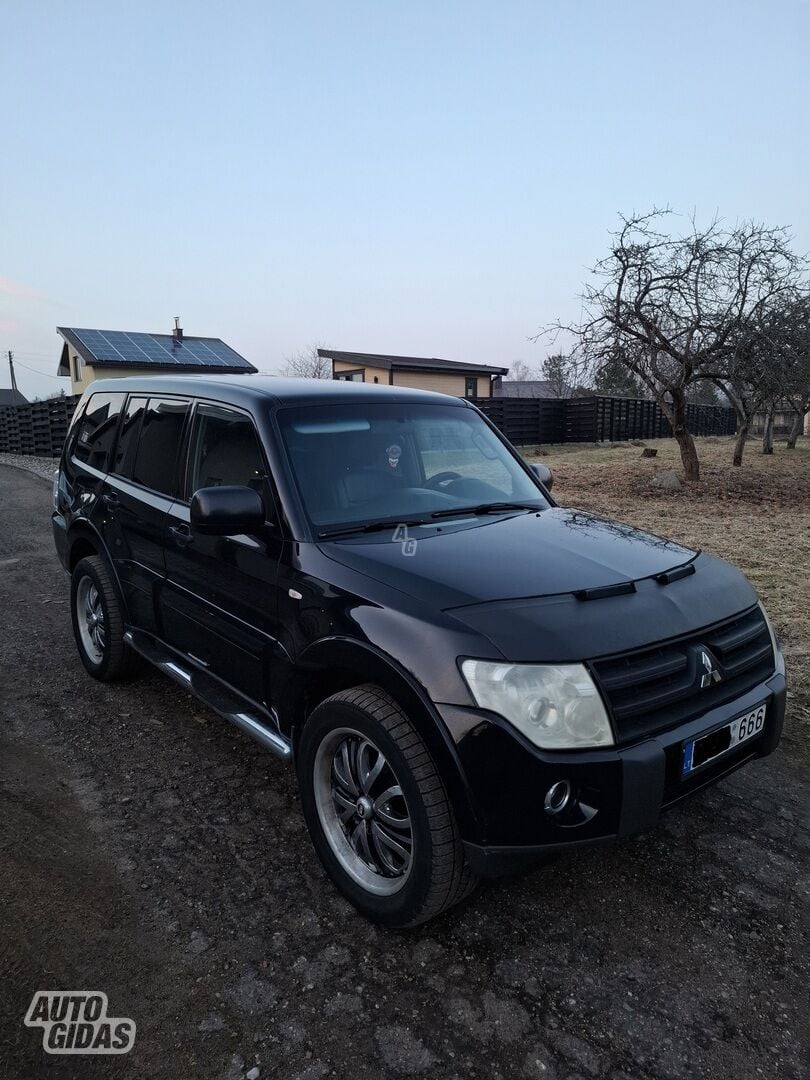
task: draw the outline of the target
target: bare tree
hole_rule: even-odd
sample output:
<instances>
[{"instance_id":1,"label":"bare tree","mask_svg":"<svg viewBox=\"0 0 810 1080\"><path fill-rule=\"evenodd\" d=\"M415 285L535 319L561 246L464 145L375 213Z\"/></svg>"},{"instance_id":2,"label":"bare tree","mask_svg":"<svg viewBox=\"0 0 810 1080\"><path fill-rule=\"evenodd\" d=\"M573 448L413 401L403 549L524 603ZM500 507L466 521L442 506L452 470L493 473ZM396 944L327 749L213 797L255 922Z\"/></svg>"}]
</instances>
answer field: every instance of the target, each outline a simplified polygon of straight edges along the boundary
<instances>
[{"instance_id":1,"label":"bare tree","mask_svg":"<svg viewBox=\"0 0 810 1080\"><path fill-rule=\"evenodd\" d=\"M713 381L737 413L737 433L733 450L732 463L735 467L741 466L745 447L753 422L757 414L766 410L773 401L777 391L776 370L771 349L761 324L756 326L746 326L739 338L720 360L718 370L714 374Z\"/></svg>"},{"instance_id":2,"label":"bare tree","mask_svg":"<svg viewBox=\"0 0 810 1080\"><path fill-rule=\"evenodd\" d=\"M576 339L574 354L597 372L600 366L618 358L651 393L666 416L677 440L687 481L699 480L699 463L695 443L685 420L688 388L722 368L727 357L757 322L766 308L793 287L801 263L790 249L787 231L747 221L727 229L717 220L702 228L691 218L684 232L676 233L669 209L621 218L621 226L612 236L611 252L593 268L594 282L586 285L582 295L584 316L580 325L555 324L545 332L566 332Z\"/></svg>"},{"instance_id":3,"label":"bare tree","mask_svg":"<svg viewBox=\"0 0 810 1080\"><path fill-rule=\"evenodd\" d=\"M510 381L526 381L537 377L535 372L524 360L516 360L509 369L508 374Z\"/></svg>"},{"instance_id":4,"label":"bare tree","mask_svg":"<svg viewBox=\"0 0 810 1080\"><path fill-rule=\"evenodd\" d=\"M802 292L775 310L765 328L768 345L772 350L776 361L779 399L794 411L794 418L787 442L787 448L795 449L798 438L803 429L804 417L810 409L810 292Z\"/></svg>"},{"instance_id":5,"label":"bare tree","mask_svg":"<svg viewBox=\"0 0 810 1080\"><path fill-rule=\"evenodd\" d=\"M767 406L764 420L762 440L762 453L765 455L772 455L774 448L774 435L775 407L773 402Z\"/></svg>"},{"instance_id":6,"label":"bare tree","mask_svg":"<svg viewBox=\"0 0 810 1080\"><path fill-rule=\"evenodd\" d=\"M533 388L529 388L526 384L537 379L537 372L522 360L517 360L509 368L507 381L516 384L517 393L509 396L525 397L526 396L534 396Z\"/></svg>"},{"instance_id":7,"label":"bare tree","mask_svg":"<svg viewBox=\"0 0 810 1080\"><path fill-rule=\"evenodd\" d=\"M319 355L319 348L324 347L318 344L314 344L295 354L286 357L282 374L286 376L315 379L332 379L331 360Z\"/></svg>"},{"instance_id":8,"label":"bare tree","mask_svg":"<svg viewBox=\"0 0 810 1080\"><path fill-rule=\"evenodd\" d=\"M797 290L790 290L774 300L761 314L755 326L726 358L724 376L715 381L734 407L738 416L738 431L733 460L734 465L741 465L745 442L756 413L763 413L765 418L762 445L763 454L773 453L774 412L786 403L796 411L797 420L791 433L793 448L800 431L804 414L810 406L810 294Z\"/></svg>"},{"instance_id":9,"label":"bare tree","mask_svg":"<svg viewBox=\"0 0 810 1080\"><path fill-rule=\"evenodd\" d=\"M805 414L810 411L810 402L809 400L804 413L800 412L795 413L786 443L786 448L791 450L796 448L798 440L804 429Z\"/></svg>"}]
</instances>

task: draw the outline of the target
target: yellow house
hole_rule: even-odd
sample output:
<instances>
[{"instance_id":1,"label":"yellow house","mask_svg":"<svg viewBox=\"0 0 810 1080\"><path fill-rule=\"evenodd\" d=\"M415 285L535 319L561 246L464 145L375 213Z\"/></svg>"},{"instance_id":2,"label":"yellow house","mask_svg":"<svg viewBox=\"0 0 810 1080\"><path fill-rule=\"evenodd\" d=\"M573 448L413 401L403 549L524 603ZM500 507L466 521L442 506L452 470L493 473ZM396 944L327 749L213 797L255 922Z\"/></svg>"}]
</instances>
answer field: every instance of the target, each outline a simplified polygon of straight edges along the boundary
<instances>
[{"instance_id":1,"label":"yellow house","mask_svg":"<svg viewBox=\"0 0 810 1080\"><path fill-rule=\"evenodd\" d=\"M435 358L408 357L385 354L370 354L318 349L319 356L331 360L333 379L424 389L460 397L493 397L493 386L499 384L501 377L508 372L508 368L464 363Z\"/></svg>"},{"instance_id":2,"label":"yellow house","mask_svg":"<svg viewBox=\"0 0 810 1080\"><path fill-rule=\"evenodd\" d=\"M219 338L185 336L182 329L177 324L171 334L158 334L57 327L57 332L64 340L57 375L70 377L72 394L81 394L94 379L122 376L153 375L157 373L254 374L258 369Z\"/></svg>"}]
</instances>

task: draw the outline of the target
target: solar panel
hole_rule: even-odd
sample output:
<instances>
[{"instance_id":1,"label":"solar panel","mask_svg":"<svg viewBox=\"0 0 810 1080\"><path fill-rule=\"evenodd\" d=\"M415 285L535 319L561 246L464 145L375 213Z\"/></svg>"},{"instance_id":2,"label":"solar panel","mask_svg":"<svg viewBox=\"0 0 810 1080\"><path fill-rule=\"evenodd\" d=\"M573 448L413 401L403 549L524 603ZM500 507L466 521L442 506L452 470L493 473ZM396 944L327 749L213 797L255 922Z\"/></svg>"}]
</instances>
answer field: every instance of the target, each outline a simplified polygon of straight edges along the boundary
<instances>
[{"instance_id":1,"label":"solar panel","mask_svg":"<svg viewBox=\"0 0 810 1080\"><path fill-rule=\"evenodd\" d=\"M179 340L170 335L164 335L71 328L71 332L99 363L115 365L129 364L146 366L150 364L185 366L190 365L217 368L249 368L247 361L222 341L218 339L188 338Z\"/></svg>"}]
</instances>

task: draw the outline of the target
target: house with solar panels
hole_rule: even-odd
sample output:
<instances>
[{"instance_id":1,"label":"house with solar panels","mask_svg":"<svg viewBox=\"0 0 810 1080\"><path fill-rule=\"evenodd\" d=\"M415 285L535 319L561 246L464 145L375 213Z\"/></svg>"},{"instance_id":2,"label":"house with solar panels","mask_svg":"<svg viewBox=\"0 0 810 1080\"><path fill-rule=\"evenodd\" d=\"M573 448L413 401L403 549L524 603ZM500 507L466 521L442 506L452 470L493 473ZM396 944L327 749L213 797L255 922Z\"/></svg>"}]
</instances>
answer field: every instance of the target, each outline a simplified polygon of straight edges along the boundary
<instances>
[{"instance_id":1,"label":"house with solar panels","mask_svg":"<svg viewBox=\"0 0 810 1080\"><path fill-rule=\"evenodd\" d=\"M72 394L81 394L94 379L122 376L153 375L157 373L244 374L256 373L257 369L238 353L219 338L186 336L176 320L174 330L169 334L159 334L62 327L57 327L57 332L64 340L57 375L70 377Z\"/></svg>"}]
</instances>

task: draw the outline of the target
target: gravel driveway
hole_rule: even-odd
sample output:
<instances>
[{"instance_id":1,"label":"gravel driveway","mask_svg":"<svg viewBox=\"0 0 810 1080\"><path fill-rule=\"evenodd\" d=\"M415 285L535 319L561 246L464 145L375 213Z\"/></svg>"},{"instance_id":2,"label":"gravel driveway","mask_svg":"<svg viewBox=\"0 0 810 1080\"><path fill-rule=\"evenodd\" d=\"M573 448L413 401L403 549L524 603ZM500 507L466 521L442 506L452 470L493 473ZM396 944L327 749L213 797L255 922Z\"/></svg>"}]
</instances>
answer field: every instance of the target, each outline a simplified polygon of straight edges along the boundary
<instances>
[{"instance_id":1,"label":"gravel driveway","mask_svg":"<svg viewBox=\"0 0 810 1080\"><path fill-rule=\"evenodd\" d=\"M70 635L67 581L52 550L49 484L17 469L0 469L0 1076L242 1077L258 1065L264 1078L427 1076L445 1078L711 1078L807 1080L808 960L804 942L810 887L810 782L783 752L755 764L666 817L655 834L560 859L541 873L481 888L464 906L427 927L401 934L380 931L355 914L333 889L319 867L301 821L293 773L155 672L129 685L107 686L91 681L81 667ZM39 1033L21 1022L37 989L105 990L113 1015L135 1018L138 1032L133 1053L121 1058L45 1057Z\"/></svg>"}]
</instances>

